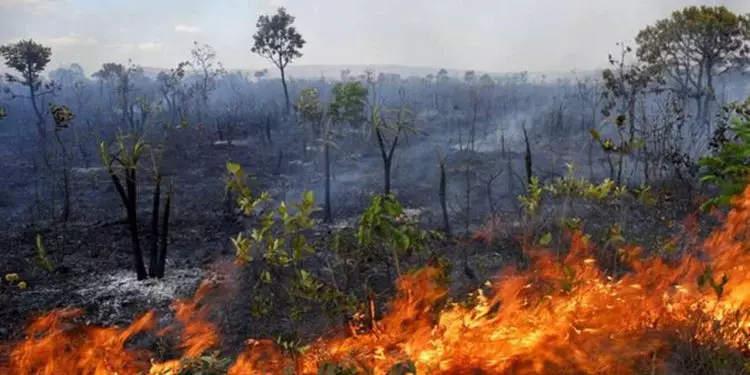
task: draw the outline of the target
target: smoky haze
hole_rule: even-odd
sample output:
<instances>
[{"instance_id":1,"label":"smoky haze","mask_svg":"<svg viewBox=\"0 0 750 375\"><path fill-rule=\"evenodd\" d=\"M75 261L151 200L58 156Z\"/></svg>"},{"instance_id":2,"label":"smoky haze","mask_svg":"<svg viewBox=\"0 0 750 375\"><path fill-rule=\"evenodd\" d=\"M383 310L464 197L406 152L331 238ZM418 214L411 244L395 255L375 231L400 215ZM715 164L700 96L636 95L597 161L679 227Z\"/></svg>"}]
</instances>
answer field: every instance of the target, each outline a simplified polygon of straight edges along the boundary
<instances>
[{"instance_id":1,"label":"smoky haze","mask_svg":"<svg viewBox=\"0 0 750 375\"><path fill-rule=\"evenodd\" d=\"M501 268L530 265L525 246L546 240L562 259L570 230L585 223L606 276L623 274L620 232L669 258L688 253L691 232L678 224L706 191L700 166L732 119L721 115L726 105L750 96L750 68L740 54L720 58L733 66L709 66L707 54L675 62L685 76L654 77L646 61L609 61L638 31L697 1L659 0L405 0L219 0L0 0L1 73L10 64L27 82L0 74L0 210L1 272L13 272L29 282L30 291L15 290L10 277L0 282L0 299L13 309L0 309L0 343L21 336L22 320L36 312L66 306L85 306L97 324L118 325L154 306L167 307L173 298L214 272L237 291L218 309L223 341L228 348L244 348L249 337L275 337L298 330L286 300L266 317L249 310L284 294L337 315L351 307L349 296L359 295L374 327L373 296L388 296L401 269L446 260L455 292L472 292ZM250 52L259 15L273 15L281 5L297 20L293 23L307 42L282 76L273 64ZM531 271L540 288L513 281L525 307L532 289L544 294L563 283L553 299L574 297L567 261L553 273ZM297 210L300 196L320 207L307 231L307 220L280 220L275 230L259 211L286 202L278 216ZM569 322L581 326L577 310L570 310L562 325L553 325L554 335L538 335L540 350L563 359L547 345L572 332ZM669 32L674 39L643 46L671 54L692 53L696 46L680 44L688 34ZM637 314L648 329L632 348L650 367L657 359L636 345L653 340L651 314ZM410 229L436 229L450 237L420 252L423 237ZM700 42L718 34L733 35L739 25L728 22L701 28ZM738 332L737 325L716 327L714 316L698 319L679 313L714 332ZM734 13L750 13L750 1L703 1L703 5L726 5ZM345 307L339 311L327 298L293 297L297 288L334 295L332 301ZM675 334L670 317L667 338L691 338L677 349L694 357L692 336ZM145 259L152 277L167 269L165 283L137 283L146 276ZM254 259L248 267L228 268L247 249ZM377 202L382 196L396 197L405 215ZM324 290L302 282L307 269L326 285ZM588 183L602 183L628 193L618 198ZM738 33L726 50L750 42L750 34ZM246 172L248 189L236 187L237 165ZM677 291L671 267L663 291ZM244 204L261 196L271 198L266 207ZM415 226L392 228L406 216L413 217ZM46 47L53 56L43 73L31 69L46 62ZM514 349L506 356L515 364L527 363ZM629 293L650 307L662 292L641 298ZM712 20L718 9L706 9L699 21ZM617 350L611 362L621 364L620 344L606 347ZM584 288L599 296L622 279L604 288ZM58 272L49 272L45 246ZM595 344L613 341L607 330ZM600 353L574 345L574 353ZM645 281L656 286L652 267ZM586 258L583 276L594 268ZM31 37L36 43L9 43ZM723 344L705 348L723 353ZM703 272L690 258L690 270ZM288 289L286 280L300 280Z\"/></svg>"},{"instance_id":2,"label":"smoky haze","mask_svg":"<svg viewBox=\"0 0 750 375\"><path fill-rule=\"evenodd\" d=\"M686 5L725 5L737 13L750 12L750 1L714 1L662 0L657 1L587 0L508 0L498 1L480 0L410 1L384 0L376 3L362 0L307 1L303 0L225 0L218 2L183 0L108 2L88 0L1 0L0 5L0 42L4 43L30 37L52 47L54 52L51 68L78 62L88 72L93 72L105 61L125 62L129 59L142 66L168 68L183 60L194 39L213 46L226 67L241 69L272 68L268 62L249 52L256 18L282 5L297 17L296 24L308 42L304 50L304 56L292 65L369 64L389 64L497 72L512 71L561 72L605 67L607 54L614 51L614 42L631 40L640 28Z\"/></svg>"}]
</instances>

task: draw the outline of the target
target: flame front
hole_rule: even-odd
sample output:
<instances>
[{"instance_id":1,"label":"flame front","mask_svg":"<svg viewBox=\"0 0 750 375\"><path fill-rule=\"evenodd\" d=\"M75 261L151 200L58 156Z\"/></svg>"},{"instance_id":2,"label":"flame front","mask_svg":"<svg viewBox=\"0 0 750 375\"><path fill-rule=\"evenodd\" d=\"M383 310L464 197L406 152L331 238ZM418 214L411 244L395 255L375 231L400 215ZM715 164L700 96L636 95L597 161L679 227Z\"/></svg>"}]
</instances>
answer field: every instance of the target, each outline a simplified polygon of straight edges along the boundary
<instances>
[{"instance_id":1,"label":"flame front","mask_svg":"<svg viewBox=\"0 0 750 375\"><path fill-rule=\"evenodd\" d=\"M501 272L487 295L479 293L473 306L454 304L437 309L447 292L433 283L437 270L426 269L398 280L399 295L393 302L390 311L370 332L314 342L306 352L293 360L284 356L270 341L252 341L229 369L229 375L254 374L279 374L291 364L300 374L315 374L323 362L349 363L368 367L378 374L386 373L395 363L410 359L420 374L565 374L618 374L634 372L634 368L664 352L674 340L685 339L701 342L720 342L749 355L750 319L741 313L750 309L750 252L747 248L750 218L750 187L736 201L723 226L708 237L701 248L671 263L657 257L630 260L627 276L614 280L603 273L593 257L589 242L579 233L572 234L570 251L561 263L548 251L529 251L531 267L525 271L509 268ZM126 350L125 343L134 334L155 328L153 314L146 314L126 329L67 327L63 321L80 312L58 311L39 319L28 328L26 341L15 346L11 355L10 374L137 374L145 371L155 375L165 370L179 370L180 361L150 365L147 353ZM177 318L184 326L183 347L186 358L199 355L219 342L215 327L209 323L198 302L207 291L201 287L193 302L176 302Z\"/></svg>"}]
</instances>

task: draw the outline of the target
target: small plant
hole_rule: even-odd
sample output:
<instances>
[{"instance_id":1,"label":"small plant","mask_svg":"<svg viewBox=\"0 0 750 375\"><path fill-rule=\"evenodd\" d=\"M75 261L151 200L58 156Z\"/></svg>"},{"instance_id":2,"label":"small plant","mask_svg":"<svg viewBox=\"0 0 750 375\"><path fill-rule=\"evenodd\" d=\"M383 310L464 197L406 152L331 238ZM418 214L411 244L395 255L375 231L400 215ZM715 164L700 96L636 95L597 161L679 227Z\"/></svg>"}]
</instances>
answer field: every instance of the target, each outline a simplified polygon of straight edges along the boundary
<instances>
[{"instance_id":1,"label":"small plant","mask_svg":"<svg viewBox=\"0 0 750 375\"><path fill-rule=\"evenodd\" d=\"M36 261L39 266L43 269L48 272L53 272L54 268L48 256L43 243L43 239L41 234L36 234Z\"/></svg>"},{"instance_id":2,"label":"small plant","mask_svg":"<svg viewBox=\"0 0 750 375\"><path fill-rule=\"evenodd\" d=\"M163 278L165 269L169 220L171 207L171 199L173 183L168 186L161 223L161 232L159 228L159 218L162 176L162 146L147 144L145 136L134 132L129 135L119 133L116 138L114 148L104 142L100 142L100 156L125 209L131 238L131 249L133 257L133 265L139 281L150 277ZM144 261L138 224L139 220L137 210L139 180L138 176L141 168L141 159L150 151L154 176L154 187L151 231L153 235L148 254L149 262L148 273Z\"/></svg>"},{"instance_id":3,"label":"small plant","mask_svg":"<svg viewBox=\"0 0 750 375\"><path fill-rule=\"evenodd\" d=\"M697 277L697 283L700 288L704 288L708 285L713 290L717 298L721 298L723 294L725 287L729 280L726 274L722 275L719 281L715 280L711 267L707 267L703 273Z\"/></svg>"},{"instance_id":4,"label":"small plant","mask_svg":"<svg viewBox=\"0 0 750 375\"><path fill-rule=\"evenodd\" d=\"M241 264L245 264L256 261L262 262L263 266L258 279L258 288L266 293L254 295L251 311L256 317L264 316L270 312L279 296L288 306L287 311L292 319L297 320L314 307L323 307L331 315L350 311L353 304L352 297L340 291L334 278L331 284L325 282L303 267L303 262L316 252L305 233L315 226L311 214L318 210L312 192L305 192L298 203L289 205L285 202L281 202L273 209L269 209L272 203L269 193L263 192L255 199L245 181L248 176L238 163L227 162L227 169L230 174L226 188L237 194L236 200L243 214L257 218L256 226L249 230L249 234L239 233L232 240L236 250L236 261Z\"/></svg>"},{"instance_id":5,"label":"small plant","mask_svg":"<svg viewBox=\"0 0 750 375\"><path fill-rule=\"evenodd\" d=\"M18 287L20 289L26 289L28 286L26 282L22 280L18 274L16 273L7 273L4 278L10 285L14 285Z\"/></svg>"},{"instance_id":6,"label":"small plant","mask_svg":"<svg viewBox=\"0 0 750 375\"><path fill-rule=\"evenodd\" d=\"M393 194L387 195L376 195L361 217L357 233L357 242L360 249L369 249L377 252L377 244L385 244L390 249L397 275L401 277L400 255L407 254L424 250L430 236L441 237L439 233L420 230L417 224L406 215L403 207Z\"/></svg>"},{"instance_id":7,"label":"small plant","mask_svg":"<svg viewBox=\"0 0 750 375\"><path fill-rule=\"evenodd\" d=\"M175 372L170 369L161 372L157 375L221 375L225 374L231 362L231 358L221 358L218 353L213 353L212 355L193 358L188 358L181 360Z\"/></svg>"}]
</instances>

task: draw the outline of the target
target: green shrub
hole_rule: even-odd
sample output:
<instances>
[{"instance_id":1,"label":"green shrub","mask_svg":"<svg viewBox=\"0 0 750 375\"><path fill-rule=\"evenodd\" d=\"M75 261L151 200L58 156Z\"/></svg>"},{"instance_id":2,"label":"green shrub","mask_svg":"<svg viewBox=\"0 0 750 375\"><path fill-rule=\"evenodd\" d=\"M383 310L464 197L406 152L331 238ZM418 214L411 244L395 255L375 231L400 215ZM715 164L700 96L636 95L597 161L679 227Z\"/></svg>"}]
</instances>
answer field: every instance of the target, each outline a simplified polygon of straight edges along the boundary
<instances>
[{"instance_id":1,"label":"green shrub","mask_svg":"<svg viewBox=\"0 0 750 375\"><path fill-rule=\"evenodd\" d=\"M743 103L736 103L726 106L718 128L715 132L710 145L712 153L700 159L699 164L702 168L702 183L713 185L719 189L719 194L704 203L700 208L705 209L716 207L728 207L731 197L740 194L747 185L747 179L750 172L750 98Z\"/></svg>"}]
</instances>

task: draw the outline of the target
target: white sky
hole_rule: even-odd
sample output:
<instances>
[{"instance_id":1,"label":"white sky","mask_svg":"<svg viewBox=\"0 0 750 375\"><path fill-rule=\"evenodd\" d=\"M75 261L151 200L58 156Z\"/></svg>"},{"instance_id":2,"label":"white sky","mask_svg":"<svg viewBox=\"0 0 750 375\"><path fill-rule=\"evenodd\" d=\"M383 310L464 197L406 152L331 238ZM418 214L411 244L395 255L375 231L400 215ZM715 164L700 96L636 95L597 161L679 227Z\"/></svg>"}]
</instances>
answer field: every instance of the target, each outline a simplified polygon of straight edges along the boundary
<instances>
[{"instance_id":1,"label":"white sky","mask_svg":"<svg viewBox=\"0 0 750 375\"><path fill-rule=\"evenodd\" d=\"M219 59L228 68L256 69L271 67L265 60L249 53L258 14L274 12L277 6L285 6L297 19L295 24L308 42L303 51L305 56L292 64L302 65L335 64L393 64L493 71L565 71L596 68L605 66L608 52L616 52L615 42L632 39L639 29L686 5L725 5L737 13L750 13L750 0L512 0L160 0L0 0L0 44L30 37L53 47L53 67L78 61L89 74L105 62L126 62L129 58L142 66L171 67L188 58L193 39L211 45L217 50Z\"/></svg>"}]
</instances>

